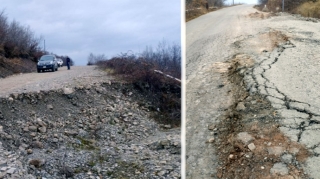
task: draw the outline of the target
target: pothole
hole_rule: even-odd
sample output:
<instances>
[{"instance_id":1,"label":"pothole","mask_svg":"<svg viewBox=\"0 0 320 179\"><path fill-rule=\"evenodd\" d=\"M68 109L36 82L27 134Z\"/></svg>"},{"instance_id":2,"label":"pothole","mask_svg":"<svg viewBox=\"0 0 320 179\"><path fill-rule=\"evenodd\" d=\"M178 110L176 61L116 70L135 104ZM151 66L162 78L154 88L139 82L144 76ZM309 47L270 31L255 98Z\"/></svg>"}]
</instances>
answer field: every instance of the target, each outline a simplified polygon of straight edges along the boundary
<instances>
[{"instance_id":1,"label":"pothole","mask_svg":"<svg viewBox=\"0 0 320 179\"><path fill-rule=\"evenodd\" d=\"M222 67L228 67L228 71L225 73L228 79L231 89L229 92L233 99L233 103L223 116L218 117L220 122L217 126L209 128L209 130L214 130L215 137L218 138L214 142L218 150L219 162L219 166L216 176L220 178L303 178L307 177L302 170L301 163L305 161L309 155L308 151L300 144L292 141L279 130L279 125L277 121L283 119L271 105L264 95L256 94L250 94L246 89L246 85L243 79L243 72L254 65L254 60L245 54L238 54L225 64L218 64Z\"/></svg>"},{"instance_id":2,"label":"pothole","mask_svg":"<svg viewBox=\"0 0 320 179\"><path fill-rule=\"evenodd\" d=\"M270 13L266 13L260 12L260 13L256 11L257 12L251 13L249 14L248 17L253 18L262 19L266 19L271 17L272 16L274 15Z\"/></svg>"},{"instance_id":3,"label":"pothole","mask_svg":"<svg viewBox=\"0 0 320 179\"><path fill-rule=\"evenodd\" d=\"M272 30L267 30L267 32L260 33L256 35L251 35L246 38L242 40L235 41L235 42L231 45L237 49L242 49L248 51L245 53L249 54L253 53L257 54L261 54L263 52L270 52L280 44L284 43L288 40L288 36L287 36L283 33L280 31L275 30L271 29Z\"/></svg>"}]
</instances>

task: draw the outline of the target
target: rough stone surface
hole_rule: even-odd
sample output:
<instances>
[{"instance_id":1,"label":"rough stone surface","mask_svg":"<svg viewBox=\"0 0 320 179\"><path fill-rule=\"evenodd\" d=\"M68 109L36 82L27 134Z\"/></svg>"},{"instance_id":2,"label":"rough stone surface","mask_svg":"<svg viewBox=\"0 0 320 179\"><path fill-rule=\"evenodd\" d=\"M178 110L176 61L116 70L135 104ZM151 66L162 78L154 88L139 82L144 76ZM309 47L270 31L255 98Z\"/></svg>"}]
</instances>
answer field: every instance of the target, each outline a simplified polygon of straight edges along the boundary
<instances>
[{"instance_id":1,"label":"rough stone surface","mask_svg":"<svg viewBox=\"0 0 320 179\"><path fill-rule=\"evenodd\" d=\"M302 133L300 142L305 145L306 145L307 148L311 148L315 146L316 145L320 144L320 131L316 130L307 130L303 132Z\"/></svg>"},{"instance_id":2,"label":"rough stone surface","mask_svg":"<svg viewBox=\"0 0 320 179\"><path fill-rule=\"evenodd\" d=\"M254 151L256 147L254 144L255 143L250 143L248 146L248 148L252 151Z\"/></svg>"},{"instance_id":3,"label":"rough stone surface","mask_svg":"<svg viewBox=\"0 0 320 179\"><path fill-rule=\"evenodd\" d=\"M310 176L312 178L318 178L319 176L319 171L320 161L320 157L317 157L316 156L308 158L306 162L305 163L304 167L306 171Z\"/></svg>"},{"instance_id":4,"label":"rough stone surface","mask_svg":"<svg viewBox=\"0 0 320 179\"><path fill-rule=\"evenodd\" d=\"M270 155L274 155L279 156L285 151L285 148L280 146L273 146L271 147L267 147L267 150Z\"/></svg>"},{"instance_id":5,"label":"rough stone surface","mask_svg":"<svg viewBox=\"0 0 320 179\"><path fill-rule=\"evenodd\" d=\"M270 168L270 173L275 175L279 174L280 175L287 175L289 171L287 167L284 163L275 163L271 169Z\"/></svg>"},{"instance_id":6,"label":"rough stone surface","mask_svg":"<svg viewBox=\"0 0 320 179\"><path fill-rule=\"evenodd\" d=\"M237 139L241 141L245 144L247 144L245 145L249 144L249 142L250 142L255 138L251 137L253 136L251 135L246 132L242 132L237 135Z\"/></svg>"},{"instance_id":7,"label":"rough stone surface","mask_svg":"<svg viewBox=\"0 0 320 179\"><path fill-rule=\"evenodd\" d=\"M293 156L290 154L285 154L281 156L282 163L283 162L287 164L291 164L293 159Z\"/></svg>"},{"instance_id":8,"label":"rough stone surface","mask_svg":"<svg viewBox=\"0 0 320 179\"><path fill-rule=\"evenodd\" d=\"M85 178L97 178L101 176L108 178L181 178L181 150L180 129L172 126L166 128L155 122L148 107L152 104L140 94L138 90L120 83L106 84L97 83L85 88L76 88L72 94L67 95L61 90L44 91L19 94L18 100L9 103L7 98L0 98L0 113L5 120L0 120L0 124L3 130L0 134L0 176L5 179L14 178L33 179L37 178L58 179L66 178L62 175L76 179ZM130 91L132 95L126 95L123 91ZM48 108L47 103L53 106ZM14 113L10 110L14 108ZM106 110L111 108L116 110Z\"/></svg>"},{"instance_id":9,"label":"rough stone surface","mask_svg":"<svg viewBox=\"0 0 320 179\"><path fill-rule=\"evenodd\" d=\"M236 108L236 110L240 111L244 111L246 108L243 102L239 102Z\"/></svg>"}]
</instances>

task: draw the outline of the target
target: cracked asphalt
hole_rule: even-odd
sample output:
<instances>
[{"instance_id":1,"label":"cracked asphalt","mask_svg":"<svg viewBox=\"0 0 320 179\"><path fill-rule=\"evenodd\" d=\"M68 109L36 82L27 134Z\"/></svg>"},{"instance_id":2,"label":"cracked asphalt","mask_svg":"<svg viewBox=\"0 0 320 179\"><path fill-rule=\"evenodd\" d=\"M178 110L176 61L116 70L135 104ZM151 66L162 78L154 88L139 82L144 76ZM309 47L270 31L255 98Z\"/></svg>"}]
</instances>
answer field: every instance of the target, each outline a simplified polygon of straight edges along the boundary
<instances>
[{"instance_id":1,"label":"cracked asphalt","mask_svg":"<svg viewBox=\"0 0 320 179\"><path fill-rule=\"evenodd\" d=\"M320 23L316 23L300 17L287 14L280 14L266 18L253 18L248 15L258 11L250 5L242 5L223 9L208 14L186 23L186 47L187 51L186 70L186 103L187 107L186 116L186 178L217 178L217 169L222 166L217 149L211 142L217 138L218 126L213 130L208 130L208 126L217 126L221 119L219 118L233 103L224 73L228 70L229 66L226 62L238 54L244 54L250 56L256 64L242 72L244 83L249 94L263 96L271 105L280 117L275 120L279 126L280 131L292 141L300 144L305 147L309 154L306 160L295 165L304 172L304 175L314 179L320 178L320 172L317 168L320 164L320 110L320 70L320 30ZM270 173L281 170L286 171L289 167L283 161L274 165ZM285 174L278 172L279 176L292 176L290 172ZM289 154L285 150L282 157Z\"/></svg>"}]
</instances>

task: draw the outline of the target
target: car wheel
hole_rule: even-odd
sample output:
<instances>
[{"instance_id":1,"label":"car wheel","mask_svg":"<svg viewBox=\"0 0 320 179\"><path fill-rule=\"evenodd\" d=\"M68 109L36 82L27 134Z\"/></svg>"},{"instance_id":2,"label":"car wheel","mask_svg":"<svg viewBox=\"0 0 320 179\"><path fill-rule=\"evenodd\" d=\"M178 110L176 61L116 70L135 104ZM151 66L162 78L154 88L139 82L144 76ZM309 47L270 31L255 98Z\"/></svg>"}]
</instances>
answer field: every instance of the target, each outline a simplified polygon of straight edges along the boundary
<instances>
[{"instance_id":1,"label":"car wheel","mask_svg":"<svg viewBox=\"0 0 320 179\"><path fill-rule=\"evenodd\" d=\"M53 65L52 70L52 72L55 72L55 67Z\"/></svg>"},{"instance_id":2,"label":"car wheel","mask_svg":"<svg viewBox=\"0 0 320 179\"><path fill-rule=\"evenodd\" d=\"M58 71L58 67L57 66L56 71Z\"/></svg>"},{"instance_id":3,"label":"car wheel","mask_svg":"<svg viewBox=\"0 0 320 179\"><path fill-rule=\"evenodd\" d=\"M37 72L40 73L42 71L39 69L37 69Z\"/></svg>"}]
</instances>

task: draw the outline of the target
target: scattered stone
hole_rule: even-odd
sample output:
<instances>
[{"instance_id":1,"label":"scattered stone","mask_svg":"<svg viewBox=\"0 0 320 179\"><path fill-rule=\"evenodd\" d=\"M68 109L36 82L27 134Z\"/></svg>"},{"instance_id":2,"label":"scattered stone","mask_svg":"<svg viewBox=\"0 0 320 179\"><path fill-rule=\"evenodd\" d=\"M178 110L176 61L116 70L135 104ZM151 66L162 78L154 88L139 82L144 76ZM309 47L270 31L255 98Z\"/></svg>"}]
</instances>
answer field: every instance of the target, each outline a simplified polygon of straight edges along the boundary
<instances>
[{"instance_id":1,"label":"scattered stone","mask_svg":"<svg viewBox=\"0 0 320 179\"><path fill-rule=\"evenodd\" d=\"M215 128L215 124L212 124L208 126L209 131L210 130L214 130Z\"/></svg>"},{"instance_id":2,"label":"scattered stone","mask_svg":"<svg viewBox=\"0 0 320 179\"><path fill-rule=\"evenodd\" d=\"M293 147L289 149L289 152L294 155L296 155L300 150L297 148Z\"/></svg>"},{"instance_id":3,"label":"scattered stone","mask_svg":"<svg viewBox=\"0 0 320 179\"><path fill-rule=\"evenodd\" d=\"M255 147L254 143L250 143L248 146L248 147L251 151L255 150L256 146Z\"/></svg>"},{"instance_id":4,"label":"scattered stone","mask_svg":"<svg viewBox=\"0 0 320 179\"><path fill-rule=\"evenodd\" d=\"M33 152L33 150L31 149L27 149L27 154L32 154Z\"/></svg>"},{"instance_id":5,"label":"scattered stone","mask_svg":"<svg viewBox=\"0 0 320 179\"><path fill-rule=\"evenodd\" d=\"M39 118L37 118L37 123L38 125L43 127L44 125L46 127L48 125Z\"/></svg>"},{"instance_id":6,"label":"scattered stone","mask_svg":"<svg viewBox=\"0 0 320 179\"><path fill-rule=\"evenodd\" d=\"M274 175L286 175L290 172L289 171L287 167L284 163L275 163L271 169L270 168L270 173Z\"/></svg>"},{"instance_id":7,"label":"scattered stone","mask_svg":"<svg viewBox=\"0 0 320 179\"><path fill-rule=\"evenodd\" d=\"M0 168L5 167L0 173L0 177L4 172L4 178L35 178L39 177L44 179L55 178L92 178L96 179L104 177L115 178L122 176L126 178L181 178L180 172L181 168L180 164L181 160L180 154L181 149L180 130L172 125L166 125L171 130L164 130L150 118L149 108L142 106L122 94L122 90L118 88L110 92L110 90L97 94L92 84L89 89L84 89L72 92L73 98L69 100L68 95L64 95L62 90L24 94L19 95L19 99L12 103L1 103L0 110L6 112L0 114L6 120L1 120L5 133L0 133L3 139L0 143ZM16 168L11 176L5 172L11 168ZM122 114L127 114L127 122L123 122ZM113 108L112 112L105 110L108 105ZM80 106L73 106L71 101L76 101ZM13 136L13 140L5 140L8 135ZM48 104L52 104L52 110L48 112ZM93 130L88 129L92 125L98 126ZM68 166L72 170L65 169L61 166ZM9 113L14 105L14 113ZM112 123L115 118L119 123ZM90 176L85 171L91 171ZM162 177L156 175L161 172ZM95 138L96 142L90 140ZM131 124L136 121L136 125Z\"/></svg>"},{"instance_id":8,"label":"scattered stone","mask_svg":"<svg viewBox=\"0 0 320 179\"><path fill-rule=\"evenodd\" d=\"M0 172L0 179L2 179L8 174L6 172Z\"/></svg>"},{"instance_id":9,"label":"scattered stone","mask_svg":"<svg viewBox=\"0 0 320 179\"><path fill-rule=\"evenodd\" d=\"M35 126L29 126L28 129L29 131L36 132L37 131L37 127Z\"/></svg>"},{"instance_id":10,"label":"scattered stone","mask_svg":"<svg viewBox=\"0 0 320 179\"><path fill-rule=\"evenodd\" d=\"M60 139L54 138L52 140L53 143L57 143L59 140Z\"/></svg>"},{"instance_id":11,"label":"scattered stone","mask_svg":"<svg viewBox=\"0 0 320 179\"><path fill-rule=\"evenodd\" d=\"M36 167L37 168L39 168L44 165L45 161L44 159L40 160L42 159L33 159L29 161L29 165L32 165Z\"/></svg>"},{"instance_id":12,"label":"scattered stone","mask_svg":"<svg viewBox=\"0 0 320 179\"><path fill-rule=\"evenodd\" d=\"M173 127L170 125L164 125L164 128L167 129L171 129Z\"/></svg>"},{"instance_id":13,"label":"scattered stone","mask_svg":"<svg viewBox=\"0 0 320 179\"><path fill-rule=\"evenodd\" d=\"M239 111L244 111L246 108L244 104L244 102L239 102L237 105L236 110Z\"/></svg>"},{"instance_id":14,"label":"scattered stone","mask_svg":"<svg viewBox=\"0 0 320 179\"><path fill-rule=\"evenodd\" d=\"M61 166L60 173L63 174L68 178L75 176L74 175L74 171L71 167L67 166L63 166L62 168Z\"/></svg>"},{"instance_id":15,"label":"scattered stone","mask_svg":"<svg viewBox=\"0 0 320 179\"><path fill-rule=\"evenodd\" d=\"M53 105L49 104L47 105L47 109L52 110L53 110Z\"/></svg>"},{"instance_id":16,"label":"scattered stone","mask_svg":"<svg viewBox=\"0 0 320 179\"><path fill-rule=\"evenodd\" d=\"M64 131L64 133L68 136L77 136L78 134L78 132L74 131Z\"/></svg>"},{"instance_id":17,"label":"scattered stone","mask_svg":"<svg viewBox=\"0 0 320 179\"><path fill-rule=\"evenodd\" d=\"M246 145L250 144L248 143L250 142L255 139L253 138L255 137L251 137L253 136L246 132L240 132L242 133L238 133L237 138L237 139L241 141Z\"/></svg>"},{"instance_id":18,"label":"scattered stone","mask_svg":"<svg viewBox=\"0 0 320 179\"><path fill-rule=\"evenodd\" d=\"M7 170L8 175L9 174L13 174L16 170L16 168L9 168L11 169Z\"/></svg>"},{"instance_id":19,"label":"scattered stone","mask_svg":"<svg viewBox=\"0 0 320 179\"><path fill-rule=\"evenodd\" d=\"M209 139L205 142L208 143L213 143L215 140L215 138L213 137Z\"/></svg>"},{"instance_id":20,"label":"scattered stone","mask_svg":"<svg viewBox=\"0 0 320 179\"><path fill-rule=\"evenodd\" d=\"M31 132L30 135L31 137L35 137L37 134L35 132Z\"/></svg>"},{"instance_id":21,"label":"scattered stone","mask_svg":"<svg viewBox=\"0 0 320 179\"><path fill-rule=\"evenodd\" d=\"M285 154L281 156L282 163L283 162L287 164L291 164L293 159L293 156L290 154Z\"/></svg>"},{"instance_id":22,"label":"scattered stone","mask_svg":"<svg viewBox=\"0 0 320 179\"><path fill-rule=\"evenodd\" d=\"M37 148L42 149L43 147L43 143L39 141L36 141L32 143L31 146L33 148Z\"/></svg>"},{"instance_id":23,"label":"scattered stone","mask_svg":"<svg viewBox=\"0 0 320 179\"><path fill-rule=\"evenodd\" d=\"M46 127L43 126L43 127L38 128L38 130L42 133L46 133Z\"/></svg>"},{"instance_id":24,"label":"scattered stone","mask_svg":"<svg viewBox=\"0 0 320 179\"><path fill-rule=\"evenodd\" d=\"M23 130L24 132L28 132L29 130L29 128L28 127L24 127Z\"/></svg>"},{"instance_id":25,"label":"scattered stone","mask_svg":"<svg viewBox=\"0 0 320 179\"><path fill-rule=\"evenodd\" d=\"M75 91L71 88L63 88L63 93L67 95L70 94L71 94Z\"/></svg>"},{"instance_id":26,"label":"scattered stone","mask_svg":"<svg viewBox=\"0 0 320 179\"><path fill-rule=\"evenodd\" d=\"M284 147L278 146L273 146L271 147L267 147L268 152L270 155L274 155L279 156L283 153L284 153L285 149Z\"/></svg>"},{"instance_id":27,"label":"scattered stone","mask_svg":"<svg viewBox=\"0 0 320 179\"><path fill-rule=\"evenodd\" d=\"M160 143L160 145L165 146L169 145L170 143L170 141L168 140L161 140Z\"/></svg>"}]
</instances>

